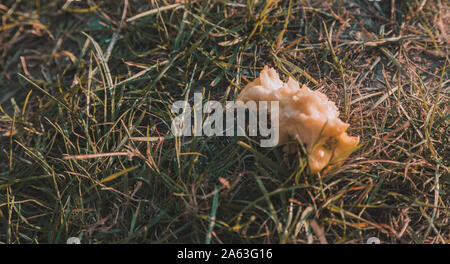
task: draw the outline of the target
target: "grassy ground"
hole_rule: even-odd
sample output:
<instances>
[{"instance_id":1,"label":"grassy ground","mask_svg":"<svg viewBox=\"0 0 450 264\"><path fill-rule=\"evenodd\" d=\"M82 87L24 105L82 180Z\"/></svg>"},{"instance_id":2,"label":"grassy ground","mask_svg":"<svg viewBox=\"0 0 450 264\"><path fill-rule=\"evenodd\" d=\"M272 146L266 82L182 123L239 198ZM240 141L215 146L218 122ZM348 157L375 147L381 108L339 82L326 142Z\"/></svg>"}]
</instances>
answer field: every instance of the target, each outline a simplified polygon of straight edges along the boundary
<instances>
[{"instance_id":1,"label":"grassy ground","mask_svg":"<svg viewBox=\"0 0 450 264\"><path fill-rule=\"evenodd\" d=\"M191 1L187 4L153 0L83 0L71 3L59 0L1 0L0 9L0 243L65 243L68 237L77 236L84 243L362 243L374 235L384 243L450 243L449 110L450 81L449 76L450 4L444 0L325 1L321 0L284 1ZM338 105L343 120L351 124L349 134L361 136L361 146L340 169L315 174L309 173L305 156L284 154L281 148L260 148L255 138L235 137L193 137L173 138L170 133L171 103L186 97L192 100L194 92L204 91L205 97L221 101L233 100L244 85L255 78L265 64L276 67L283 77L292 76L314 89L324 92Z\"/></svg>"}]
</instances>

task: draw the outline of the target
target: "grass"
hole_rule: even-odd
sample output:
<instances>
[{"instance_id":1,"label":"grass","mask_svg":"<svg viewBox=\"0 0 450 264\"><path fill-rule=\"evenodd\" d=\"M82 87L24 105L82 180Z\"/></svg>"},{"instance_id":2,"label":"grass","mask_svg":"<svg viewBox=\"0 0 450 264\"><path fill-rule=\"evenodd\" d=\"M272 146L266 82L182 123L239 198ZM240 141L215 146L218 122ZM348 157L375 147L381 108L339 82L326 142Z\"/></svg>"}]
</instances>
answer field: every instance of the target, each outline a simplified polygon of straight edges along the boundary
<instances>
[{"instance_id":1,"label":"grass","mask_svg":"<svg viewBox=\"0 0 450 264\"><path fill-rule=\"evenodd\" d=\"M114 1L4 0L0 5L0 177L0 243L65 243L68 237L79 237L83 243L363 243L370 237L379 237L383 243L450 243L449 162L449 45L450 5L442 0L372 1L343 0L329 1L191 1L187 4L168 1ZM172 137L170 130L172 102L186 98L192 102L194 92L203 92L205 97L223 102L234 99L245 84L254 79L265 64L276 67L283 77L292 76L313 89L323 91L338 105L343 120L351 124L349 134L361 136L361 146L340 169L310 174L305 155L286 155L280 148L261 148L254 137Z\"/></svg>"}]
</instances>

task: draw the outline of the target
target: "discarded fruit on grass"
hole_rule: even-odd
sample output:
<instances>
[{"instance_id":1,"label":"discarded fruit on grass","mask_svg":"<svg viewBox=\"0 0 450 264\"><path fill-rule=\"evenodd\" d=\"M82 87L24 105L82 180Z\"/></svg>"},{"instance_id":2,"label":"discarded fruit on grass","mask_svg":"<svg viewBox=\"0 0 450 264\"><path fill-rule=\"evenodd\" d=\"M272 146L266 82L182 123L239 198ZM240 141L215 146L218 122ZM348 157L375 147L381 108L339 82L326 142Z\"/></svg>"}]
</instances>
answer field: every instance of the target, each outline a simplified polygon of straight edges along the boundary
<instances>
[{"instance_id":1,"label":"discarded fruit on grass","mask_svg":"<svg viewBox=\"0 0 450 264\"><path fill-rule=\"evenodd\" d=\"M308 162L312 173L318 172L326 166L330 164L330 168L340 166L343 162L357 146L359 142L359 136L354 137L347 134L349 124L344 122L338 117L339 113L335 104L326 97L322 92L310 90L305 84L300 88L299 83L290 76L286 83L281 81L278 74L275 69L265 66L261 72L259 77L245 86L236 99L244 102L251 101L279 101L279 138L278 145L288 144L290 140L297 140L305 145L308 153ZM269 113L272 115L276 113Z\"/></svg>"}]
</instances>

